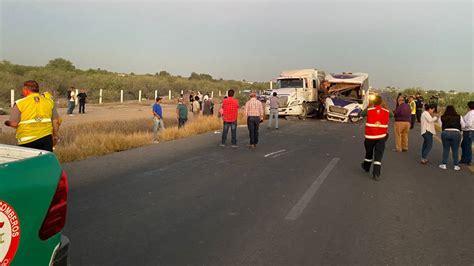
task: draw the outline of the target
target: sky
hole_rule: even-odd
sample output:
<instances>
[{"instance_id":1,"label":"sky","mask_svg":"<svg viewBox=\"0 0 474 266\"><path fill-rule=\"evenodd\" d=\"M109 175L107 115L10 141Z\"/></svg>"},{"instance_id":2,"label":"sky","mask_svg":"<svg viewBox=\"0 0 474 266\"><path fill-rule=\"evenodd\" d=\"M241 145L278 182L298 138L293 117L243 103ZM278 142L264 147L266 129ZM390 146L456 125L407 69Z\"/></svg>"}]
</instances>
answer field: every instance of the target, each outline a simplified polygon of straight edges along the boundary
<instances>
[{"instance_id":1,"label":"sky","mask_svg":"<svg viewBox=\"0 0 474 266\"><path fill-rule=\"evenodd\" d=\"M474 59L473 34L474 30L473 1L369 1L240 1L236 0L208 1L189 0L173 1L50 1L0 0L0 59L19 64L32 65L44 65L51 59L60 57L70 60L80 69L99 68L118 72L153 73L165 70L175 75L189 76L191 72L207 73L217 78L257 81L267 81L276 78L282 70L310 68L322 69L327 72L368 72L372 86L418 87L449 90L474 91L473 65Z\"/></svg>"}]
</instances>

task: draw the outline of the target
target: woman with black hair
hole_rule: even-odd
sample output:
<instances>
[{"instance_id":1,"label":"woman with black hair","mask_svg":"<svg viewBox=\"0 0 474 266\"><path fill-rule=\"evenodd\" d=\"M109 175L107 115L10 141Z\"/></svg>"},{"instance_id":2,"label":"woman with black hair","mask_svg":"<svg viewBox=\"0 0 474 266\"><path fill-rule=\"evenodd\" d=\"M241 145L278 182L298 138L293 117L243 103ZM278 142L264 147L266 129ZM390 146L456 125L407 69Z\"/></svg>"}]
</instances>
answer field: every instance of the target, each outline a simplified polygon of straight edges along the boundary
<instances>
[{"instance_id":1,"label":"woman with black hair","mask_svg":"<svg viewBox=\"0 0 474 266\"><path fill-rule=\"evenodd\" d=\"M460 115L455 110L454 106L449 105L442 116L440 122L442 129L441 137L442 141L443 149L442 163L438 167L446 171L447 167L446 165L448 160L450 150L451 150L453 159L454 170L460 170L458 162L458 153L459 147L461 140L461 131L465 126L464 121Z\"/></svg>"}]
</instances>

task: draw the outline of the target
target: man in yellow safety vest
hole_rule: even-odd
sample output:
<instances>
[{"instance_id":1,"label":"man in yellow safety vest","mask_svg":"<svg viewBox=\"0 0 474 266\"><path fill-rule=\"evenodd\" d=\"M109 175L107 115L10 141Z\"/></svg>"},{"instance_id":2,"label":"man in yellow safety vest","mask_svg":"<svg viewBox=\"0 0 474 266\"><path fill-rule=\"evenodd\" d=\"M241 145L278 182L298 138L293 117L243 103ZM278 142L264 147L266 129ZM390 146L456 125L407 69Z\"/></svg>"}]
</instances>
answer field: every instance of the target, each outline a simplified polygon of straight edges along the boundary
<instances>
[{"instance_id":1,"label":"man in yellow safety vest","mask_svg":"<svg viewBox=\"0 0 474 266\"><path fill-rule=\"evenodd\" d=\"M16 129L16 137L18 141L18 145L21 146L44 150L53 151L53 146L59 140L58 136L59 124L59 117L53 101L51 98L39 93L39 86L37 82L33 80L25 82L23 86L23 94L24 98L17 100L11 110L10 119L4 123L6 125Z\"/></svg>"}]
</instances>

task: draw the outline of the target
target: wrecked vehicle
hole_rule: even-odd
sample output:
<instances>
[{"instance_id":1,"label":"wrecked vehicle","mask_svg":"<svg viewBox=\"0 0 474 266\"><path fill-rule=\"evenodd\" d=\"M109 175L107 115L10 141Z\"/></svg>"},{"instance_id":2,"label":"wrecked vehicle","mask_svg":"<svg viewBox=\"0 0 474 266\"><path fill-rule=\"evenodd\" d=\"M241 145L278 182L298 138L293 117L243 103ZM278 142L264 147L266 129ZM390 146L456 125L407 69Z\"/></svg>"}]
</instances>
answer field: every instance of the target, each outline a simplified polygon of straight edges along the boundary
<instances>
[{"instance_id":1,"label":"wrecked vehicle","mask_svg":"<svg viewBox=\"0 0 474 266\"><path fill-rule=\"evenodd\" d=\"M356 122L360 120L362 110L366 108L369 102L369 96L370 92L368 80L368 74L364 73L347 73L345 72L340 74L327 74L324 81L323 88L324 92L322 100L325 106L326 116L328 120L342 122Z\"/></svg>"}]
</instances>

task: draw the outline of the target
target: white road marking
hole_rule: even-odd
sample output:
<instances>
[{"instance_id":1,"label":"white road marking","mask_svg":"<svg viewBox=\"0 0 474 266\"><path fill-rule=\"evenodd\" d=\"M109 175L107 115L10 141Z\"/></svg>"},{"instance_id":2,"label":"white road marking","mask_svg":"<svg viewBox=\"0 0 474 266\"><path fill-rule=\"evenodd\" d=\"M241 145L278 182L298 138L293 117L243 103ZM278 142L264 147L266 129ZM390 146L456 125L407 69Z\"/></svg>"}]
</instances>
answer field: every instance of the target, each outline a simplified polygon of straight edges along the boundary
<instances>
[{"instance_id":1,"label":"white road marking","mask_svg":"<svg viewBox=\"0 0 474 266\"><path fill-rule=\"evenodd\" d=\"M284 149L274 152L264 155L265 158L271 156L272 155L276 155L274 154L280 153L285 151L287 150Z\"/></svg>"},{"instance_id":2,"label":"white road marking","mask_svg":"<svg viewBox=\"0 0 474 266\"><path fill-rule=\"evenodd\" d=\"M285 152L279 153L272 156L272 158L276 158L282 155L284 155L289 153L292 151L287 151Z\"/></svg>"},{"instance_id":3,"label":"white road marking","mask_svg":"<svg viewBox=\"0 0 474 266\"><path fill-rule=\"evenodd\" d=\"M333 158L321 173L311 185L296 204L290 211L285 218L287 220L296 220L302 213L310 201L316 193L321 186L324 181L335 166L340 159L338 158Z\"/></svg>"}]
</instances>

